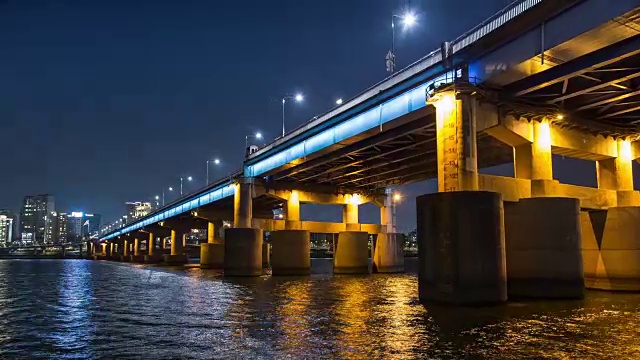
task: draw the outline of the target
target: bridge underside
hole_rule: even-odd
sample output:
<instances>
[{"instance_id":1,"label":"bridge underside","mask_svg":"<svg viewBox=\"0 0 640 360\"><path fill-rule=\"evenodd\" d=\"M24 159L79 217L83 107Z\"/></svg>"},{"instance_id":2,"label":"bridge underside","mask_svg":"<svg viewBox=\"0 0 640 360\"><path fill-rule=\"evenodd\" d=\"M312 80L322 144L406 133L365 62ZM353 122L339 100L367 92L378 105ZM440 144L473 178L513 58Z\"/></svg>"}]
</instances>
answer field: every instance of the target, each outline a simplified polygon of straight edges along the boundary
<instances>
[{"instance_id":1,"label":"bridge underside","mask_svg":"<svg viewBox=\"0 0 640 360\"><path fill-rule=\"evenodd\" d=\"M389 186L396 186L437 177L437 164L435 118L434 109L430 107L416 112L420 115L415 120L403 123L404 118L396 120L402 124L390 130L370 136L340 149L278 172L271 176L272 181L289 184L293 188L310 183L316 184L342 191L360 191L370 193L376 193ZM512 148L483 133L478 133L478 163L480 168L489 167L513 161Z\"/></svg>"}]
</instances>

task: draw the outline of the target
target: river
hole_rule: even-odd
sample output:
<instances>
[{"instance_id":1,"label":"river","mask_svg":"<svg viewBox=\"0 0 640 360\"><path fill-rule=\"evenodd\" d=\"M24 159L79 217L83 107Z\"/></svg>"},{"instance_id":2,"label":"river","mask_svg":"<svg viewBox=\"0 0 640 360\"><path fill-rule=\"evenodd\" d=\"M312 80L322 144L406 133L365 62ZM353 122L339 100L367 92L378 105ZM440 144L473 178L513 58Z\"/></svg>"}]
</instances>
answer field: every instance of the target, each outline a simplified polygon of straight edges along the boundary
<instances>
[{"instance_id":1,"label":"river","mask_svg":"<svg viewBox=\"0 0 640 360\"><path fill-rule=\"evenodd\" d=\"M0 358L41 358L96 359L100 358L193 359L231 358L296 359L360 359L469 358L487 359L640 358L640 294L615 294L604 292L589 292L583 301L545 301L511 302L500 306L472 308L419 304L417 296L417 259L407 259L407 273L394 275L332 276L330 259L313 259L311 277L269 277L224 279L219 271L193 268L184 270L132 264L78 260L0 260Z\"/></svg>"}]
</instances>

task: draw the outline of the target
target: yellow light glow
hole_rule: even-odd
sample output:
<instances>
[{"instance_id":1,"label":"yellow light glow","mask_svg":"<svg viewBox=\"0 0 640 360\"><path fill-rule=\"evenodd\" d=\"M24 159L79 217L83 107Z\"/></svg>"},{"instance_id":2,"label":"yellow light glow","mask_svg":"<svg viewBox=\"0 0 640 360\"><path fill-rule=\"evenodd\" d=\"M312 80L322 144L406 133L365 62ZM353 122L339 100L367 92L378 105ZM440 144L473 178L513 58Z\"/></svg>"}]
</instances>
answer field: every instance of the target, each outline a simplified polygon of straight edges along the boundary
<instances>
[{"instance_id":1,"label":"yellow light glow","mask_svg":"<svg viewBox=\"0 0 640 360\"><path fill-rule=\"evenodd\" d=\"M358 205L362 204L362 200L360 195L358 194L347 194L345 195L346 199L346 203L351 204Z\"/></svg>"},{"instance_id":2,"label":"yellow light glow","mask_svg":"<svg viewBox=\"0 0 640 360\"><path fill-rule=\"evenodd\" d=\"M540 149L550 149L551 145L551 135L549 123L548 121L542 121L542 122L534 124L534 137L535 135L534 141L536 146Z\"/></svg>"},{"instance_id":3,"label":"yellow light glow","mask_svg":"<svg viewBox=\"0 0 640 360\"><path fill-rule=\"evenodd\" d=\"M396 201L401 201L402 199L402 195L398 193L395 193L393 196L393 200Z\"/></svg>"},{"instance_id":4,"label":"yellow light glow","mask_svg":"<svg viewBox=\"0 0 640 360\"><path fill-rule=\"evenodd\" d=\"M555 117L559 120L565 119L563 118L565 117L561 114L559 114Z\"/></svg>"},{"instance_id":5,"label":"yellow light glow","mask_svg":"<svg viewBox=\"0 0 640 360\"><path fill-rule=\"evenodd\" d=\"M629 140L618 140L618 156L622 159L626 161L631 161L632 159L632 153L631 144Z\"/></svg>"}]
</instances>

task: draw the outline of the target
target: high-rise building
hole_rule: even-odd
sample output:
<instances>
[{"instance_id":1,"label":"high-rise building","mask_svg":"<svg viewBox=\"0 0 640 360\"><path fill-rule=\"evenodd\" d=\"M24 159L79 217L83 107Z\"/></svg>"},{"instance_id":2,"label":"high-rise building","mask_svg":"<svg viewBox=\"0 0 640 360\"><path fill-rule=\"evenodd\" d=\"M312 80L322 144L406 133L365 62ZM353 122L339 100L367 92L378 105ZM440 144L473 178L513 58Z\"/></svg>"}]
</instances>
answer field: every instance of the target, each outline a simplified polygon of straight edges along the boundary
<instances>
[{"instance_id":1,"label":"high-rise building","mask_svg":"<svg viewBox=\"0 0 640 360\"><path fill-rule=\"evenodd\" d=\"M67 237L68 241L76 241L97 234L100 228L101 216L98 214L86 214L82 212L72 212L67 217Z\"/></svg>"},{"instance_id":2,"label":"high-rise building","mask_svg":"<svg viewBox=\"0 0 640 360\"><path fill-rule=\"evenodd\" d=\"M55 201L53 195L46 195L26 196L24 199L23 206L20 213L20 226L19 233L20 241L24 244L49 244L54 242L54 222L53 215L55 211Z\"/></svg>"},{"instance_id":3,"label":"high-rise building","mask_svg":"<svg viewBox=\"0 0 640 360\"><path fill-rule=\"evenodd\" d=\"M135 221L147 215L153 211L153 207L152 203L148 202L125 202L126 210L126 221L127 223Z\"/></svg>"},{"instance_id":4,"label":"high-rise building","mask_svg":"<svg viewBox=\"0 0 640 360\"><path fill-rule=\"evenodd\" d=\"M68 238L68 215L65 213L56 213L55 220L55 238L54 243L63 243L67 242Z\"/></svg>"},{"instance_id":5,"label":"high-rise building","mask_svg":"<svg viewBox=\"0 0 640 360\"><path fill-rule=\"evenodd\" d=\"M7 210L0 210L0 247L5 247L11 244L15 239L15 235L16 217L12 213Z\"/></svg>"}]
</instances>

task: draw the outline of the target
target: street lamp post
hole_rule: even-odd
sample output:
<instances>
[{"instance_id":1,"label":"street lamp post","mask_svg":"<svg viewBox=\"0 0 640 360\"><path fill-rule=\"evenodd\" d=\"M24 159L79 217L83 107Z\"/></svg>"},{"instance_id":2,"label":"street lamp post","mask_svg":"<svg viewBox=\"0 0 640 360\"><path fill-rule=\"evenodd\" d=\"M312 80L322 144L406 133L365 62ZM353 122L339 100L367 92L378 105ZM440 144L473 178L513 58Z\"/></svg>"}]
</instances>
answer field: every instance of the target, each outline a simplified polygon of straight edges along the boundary
<instances>
[{"instance_id":1,"label":"street lamp post","mask_svg":"<svg viewBox=\"0 0 640 360\"><path fill-rule=\"evenodd\" d=\"M183 194L183 178L181 175L180 180L180 195L182 198ZM194 179L190 176L189 175L186 179L189 181L191 181Z\"/></svg>"},{"instance_id":2,"label":"street lamp post","mask_svg":"<svg viewBox=\"0 0 640 360\"><path fill-rule=\"evenodd\" d=\"M287 100L291 99L296 101L297 102L301 102L304 100L304 96L301 94L297 94L294 96L286 96L282 98L282 137L286 136L285 135L285 108L286 100Z\"/></svg>"},{"instance_id":3,"label":"street lamp post","mask_svg":"<svg viewBox=\"0 0 640 360\"><path fill-rule=\"evenodd\" d=\"M415 14L411 13L407 13L400 15L392 14L392 46L390 51L387 55L386 62L387 60L387 71L393 74L395 71L396 58L395 53L395 19L397 18L403 21L405 29L412 26L416 23L417 19Z\"/></svg>"},{"instance_id":4,"label":"street lamp post","mask_svg":"<svg viewBox=\"0 0 640 360\"><path fill-rule=\"evenodd\" d=\"M209 185L209 163L211 162L217 165L220 164L220 160L216 158L217 159L211 160L207 160L206 165L207 165L206 178L206 185Z\"/></svg>"}]
</instances>

